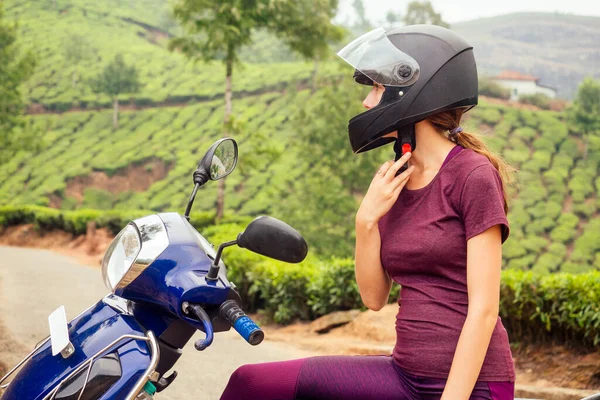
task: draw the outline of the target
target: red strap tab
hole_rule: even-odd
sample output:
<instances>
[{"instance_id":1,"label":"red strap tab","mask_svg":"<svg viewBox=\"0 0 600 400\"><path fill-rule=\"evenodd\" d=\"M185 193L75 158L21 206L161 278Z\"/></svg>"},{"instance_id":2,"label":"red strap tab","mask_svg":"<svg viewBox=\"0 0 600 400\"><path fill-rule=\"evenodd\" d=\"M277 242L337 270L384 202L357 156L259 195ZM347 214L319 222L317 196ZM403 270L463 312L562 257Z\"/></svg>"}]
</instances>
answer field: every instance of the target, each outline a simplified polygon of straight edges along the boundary
<instances>
[{"instance_id":1,"label":"red strap tab","mask_svg":"<svg viewBox=\"0 0 600 400\"><path fill-rule=\"evenodd\" d=\"M402 146L402 153L403 155L407 153L412 151L412 148L410 144L408 143L404 143Z\"/></svg>"}]
</instances>

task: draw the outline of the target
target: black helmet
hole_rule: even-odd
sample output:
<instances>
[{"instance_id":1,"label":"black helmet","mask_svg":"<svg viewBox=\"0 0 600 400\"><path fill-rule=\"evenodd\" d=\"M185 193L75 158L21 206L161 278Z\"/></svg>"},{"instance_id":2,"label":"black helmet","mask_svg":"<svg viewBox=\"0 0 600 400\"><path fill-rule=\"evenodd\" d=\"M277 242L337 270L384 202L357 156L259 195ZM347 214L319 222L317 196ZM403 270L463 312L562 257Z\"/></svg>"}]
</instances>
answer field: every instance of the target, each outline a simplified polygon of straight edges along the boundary
<instances>
[{"instance_id":1,"label":"black helmet","mask_svg":"<svg viewBox=\"0 0 600 400\"><path fill-rule=\"evenodd\" d=\"M462 37L448 29L432 25L410 25L388 31L379 28L360 36L337 53L342 58L356 69L354 76L356 82L367 85L372 85L374 81L384 86L385 91L379 104L371 109L352 118L349 122L349 133L351 145L355 153L366 151L394 141L393 137L381 138L386 134L398 130L399 136L398 144L409 145L414 149L416 145L414 138L414 124L430 116L443 111L463 107L467 110L478 104L478 84L476 64L471 46Z\"/></svg>"}]
</instances>

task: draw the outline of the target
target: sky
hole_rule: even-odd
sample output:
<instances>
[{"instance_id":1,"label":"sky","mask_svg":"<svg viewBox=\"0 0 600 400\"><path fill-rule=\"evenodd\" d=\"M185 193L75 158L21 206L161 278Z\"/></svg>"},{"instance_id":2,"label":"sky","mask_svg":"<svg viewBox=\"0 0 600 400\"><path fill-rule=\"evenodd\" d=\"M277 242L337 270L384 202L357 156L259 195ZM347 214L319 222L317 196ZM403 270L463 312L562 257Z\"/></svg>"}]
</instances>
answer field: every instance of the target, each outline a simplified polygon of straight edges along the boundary
<instances>
[{"instance_id":1,"label":"sky","mask_svg":"<svg viewBox=\"0 0 600 400\"><path fill-rule=\"evenodd\" d=\"M453 23L516 12L534 11L543 12L558 12L589 16L600 16L600 0L594 0L475 0L431 0L434 9L442 14L442 18L449 23ZM367 16L375 25L384 20L388 10L392 10L397 13L404 13L410 0L363 0ZM340 0L341 11L343 18L354 18L354 14L352 4L354 0Z\"/></svg>"}]
</instances>

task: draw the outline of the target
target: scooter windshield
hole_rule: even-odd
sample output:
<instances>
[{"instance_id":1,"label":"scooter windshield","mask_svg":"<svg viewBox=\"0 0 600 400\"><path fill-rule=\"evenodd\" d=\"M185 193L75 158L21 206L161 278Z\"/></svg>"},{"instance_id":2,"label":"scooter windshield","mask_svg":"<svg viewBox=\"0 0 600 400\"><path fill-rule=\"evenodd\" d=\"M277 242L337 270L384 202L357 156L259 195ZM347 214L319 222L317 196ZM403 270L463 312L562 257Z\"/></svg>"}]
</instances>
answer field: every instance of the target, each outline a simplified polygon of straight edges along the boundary
<instances>
[{"instance_id":1,"label":"scooter windshield","mask_svg":"<svg viewBox=\"0 0 600 400\"><path fill-rule=\"evenodd\" d=\"M399 49L389 40L384 29L380 27L374 30L364 34L350 43L337 53L346 62L375 82L385 86L404 87L414 84L418 79L420 69L418 63L411 57Z\"/></svg>"}]
</instances>

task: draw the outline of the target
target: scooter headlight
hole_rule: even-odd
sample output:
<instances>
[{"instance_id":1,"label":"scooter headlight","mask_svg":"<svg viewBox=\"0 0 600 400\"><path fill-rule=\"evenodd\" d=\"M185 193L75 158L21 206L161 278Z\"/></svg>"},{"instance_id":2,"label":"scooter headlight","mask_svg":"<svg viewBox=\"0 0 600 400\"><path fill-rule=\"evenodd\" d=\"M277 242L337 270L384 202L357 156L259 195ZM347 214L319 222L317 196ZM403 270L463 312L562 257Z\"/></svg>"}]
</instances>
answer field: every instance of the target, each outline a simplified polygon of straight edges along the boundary
<instances>
[{"instance_id":1,"label":"scooter headlight","mask_svg":"<svg viewBox=\"0 0 600 400\"><path fill-rule=\"evenodd\" d=\"M140 236L137 229L133 224L129 224L117 235L110 245L103 258L102 263L102 272L104 281L106 285L110 290L114 290L117 285L126 274L131 267L136 258L140 252L141 248L141 243Z\"/></svg>"}]
</instances>

